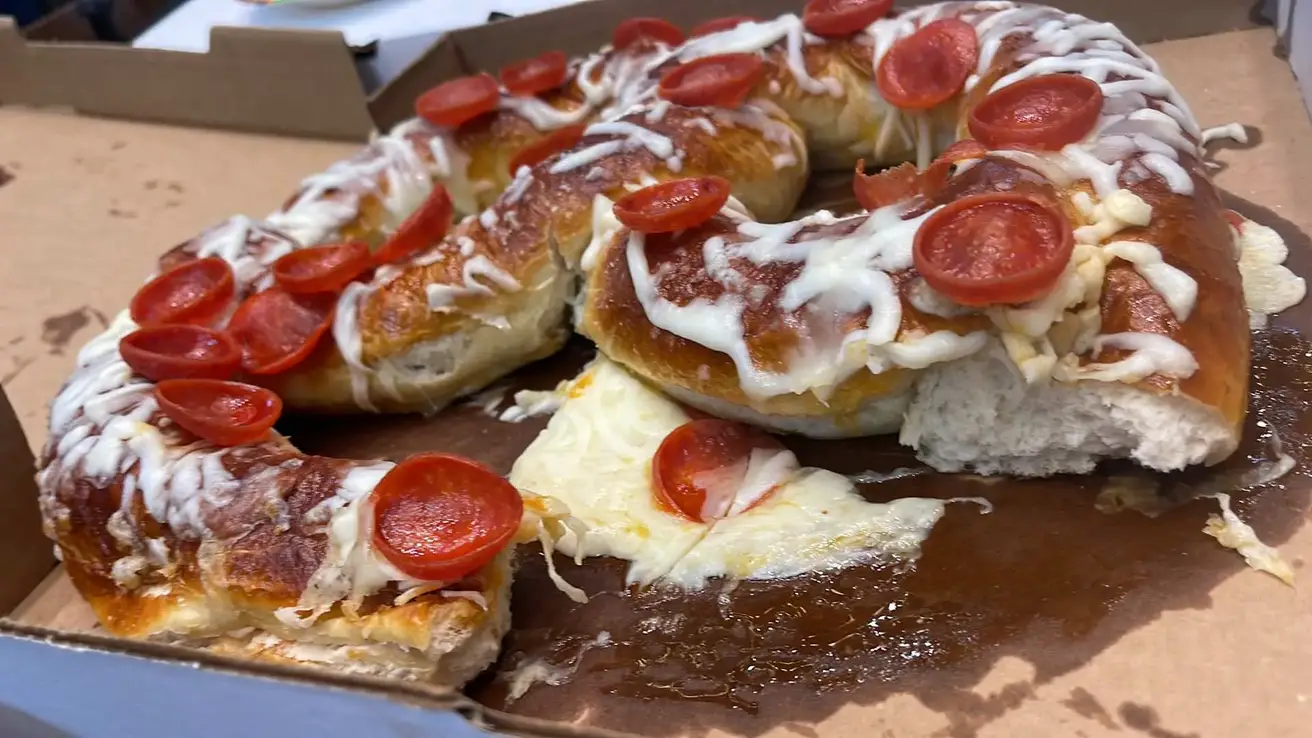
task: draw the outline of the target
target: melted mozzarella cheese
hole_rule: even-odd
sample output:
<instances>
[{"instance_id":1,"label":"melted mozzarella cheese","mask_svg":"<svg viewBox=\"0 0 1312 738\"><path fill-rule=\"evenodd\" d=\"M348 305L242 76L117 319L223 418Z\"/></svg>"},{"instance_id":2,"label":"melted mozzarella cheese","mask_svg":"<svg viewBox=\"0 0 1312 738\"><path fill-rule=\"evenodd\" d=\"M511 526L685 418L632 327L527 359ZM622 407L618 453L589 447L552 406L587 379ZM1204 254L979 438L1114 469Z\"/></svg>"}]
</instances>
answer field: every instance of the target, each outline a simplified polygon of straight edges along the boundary
<instances>
[{"instance_id":1,"label":"melted mozzarella cheese","mask_svg":"<svg viewBox=\"0 0 1312 738\"><path fill-rule=\"evenodd\" d=\"M594 195L592 218L591 238L581 257L578 266L584 273L589 273L595 268L605 248L623 227L614 214L614 202L601 193Z\"/></svg>"},{"instance_id":2,"label":"melted mozzarella cheese","mask_svg":"<svg viewBox=\"0 0 1312 738\"><path fill-rule=\"evenodd\" d=\"M735 363L740 384L748 395L756 398L811 392L823 400L852 373L864 367L877 374L898 365L903 358L917 366L963 356L967 347L938 339L916 345L895 346L902 321L902 301L890 274L912 267L912 245L918 227L938 209L904 220L900 204L870 212L858 227L846 235L793 242L799 231L808 224L828 225L837 221L832 214L822 210L796 222L778 225L740 222L738 232L752 240L729 244L717 242L724 250L714 262L738 257L759 264L775 262L802 262L801 271L783 290L777 306L788 313L805 307L849 315L869 308L868 323L830 341L818 342L791 359L785 372L764 371L754 364L741 321L746 307L745 296L728 291L714 300L699 299L680 305L662 298L657 286L663 275L651 273L642 234L630 233L625 254L636 296L651 324L729 356ZM927 352L933 347L943 349L936 357ZM721 268L715 272L724 277L732 276Z\"/></svg>"},{"instance_id":3,"label":"melted mozzarella cheese","mask_svg":"<svg viewBox=\"0 0 1312 738\"><path fill-rule=\"evenodd\" d=\"M766 579L790 577L813 571L843 568L884 556L915 558L925 537L944 512L944 501L911 497L883 504L865 502L846 477L821 469L804 469L760 504L740 514L717 521L702 540L665 575L664 581L688 589L700 588L711 578Z\"/></svg>"},{"instance_id":4,"label":"melted mozzarella cheese","mask_svg":"<svg viewBox=\"0 0 1312 738\"><path fill-rule=\"evenodd\" d=\"M442 181L459 212L476 211L475 186L467 177L469 158L455 143L448 131L416 118L400 123L387 134L374 139L361 155L334 164L325 171L302 180L299 194L285 207L269 216L266 222L304 245L313 245L337 237L341 229L359 217L362 198L376 195L384 210L384 231L394 229L431 193L434 181ZM432 161L420 154L425 143Z\"/></svg>"},{"instance_id":5,"label":"melted mozzarella cheese","mask_svg":"<svg viewBox=\"0 0 1312 738\"><path fill-rule=\"evenodd\" d=\"M508 479L519 489L560 500L588 530L582 540L571 530L558 540L558 549L570 556L611 556L631 561L629 582L651 583L663 576L703 535L706 527L663 511L650 491L650 460L667 433L690 419L679 406L642 387L618 366L599 358L574 384L576 388L545 429L516 462Z\"/></svg>"},{"instance_id":6,"label":"melted mozzarella cheese","mask_svg":"<svg viewBox=\"0 0 1312 738\"><path fill-rule=\"evenodd\" d=\"M1198 291L1198 284L1191 276L1164 261L1158 248L1150 244L1137 241L1115 241L1104 245L1103 249L1109 254L1131 263L1139 274L1158 292L1180 322L1186 321L1194 308Z\"/></svg>"},{"instance_id":7,"label":"melted mozzarella cheese","mask_svg":"<svg viewBox=\"0 0 1312 738\"><path fill-rule=\"evenodd\" d=\"M775 578L849 565L885 555L914 557L921 542L943 512L943 500L907 499L884 504L867 503L845 477L818 469L797 469L792 453L763 454L734 475L737 489L731 502L721 499L707 503L727 515L708 524L690 521L662 509L651 489L651 460L666 435L690 419L680 406L605 359L599 357L574 383L563 406L515 464L509 480L522 490L549 495L564 503L588 531L582 539L567 533L558 541L561 552L578 556L612 556L630 561L628 582L646 584L661 581L689 589L701 587L711 578Z\"/></svg>"},{"instance_id":8,"label":"melted mozzarella cheese","mask_svg":"<svg viewBox=\"0 0 1312 738\"><path fill-rule=\"evenodd\" d=\"M1272 229L1247 219L1238 232L1239 259L1238 267L1243 283L1244 296L1250 315L1250 325L1254 328L1265 327L1268 316L1282 311L1302 301L1306 293L1306 283L1303 277L1297 276L1283 264L1288 254L1288 248L1278 233Z\"/></svg>"},{"instance_id":9,"label":"melted mozzarella cheese","mask_svg":"<svg viewBox=\"0 0 1312 738\"><path fill-rule=\"evenodd\" d=\"M1128 357L1112 363L1096 363L1080 366L1073 362L1066 362L1058 366L1057 379L1064 381L1090 380L1133 383L1155 374L1177 378L1186 378L1193 375L1198 369L1197 360L1187 348L1167 336L1153 333L1118 333L1098 336L1093 343L1094 357L1105 348L1127 350L1132 352Z\"/></svg>"},{"instance_id":10,"label":"melted mozzarella cheese","mask_svg":"<svg viewBox=\"0 0 1312 738\"><path fill-rule=\"evenodd\" d=\"M1131 226L1147 226L1151 221L1152 210L1151 206L1130 190L1119 189L1102 198L1102 202L1094 203L1085 193L1077 193L1072 199L1082 211L1092 222L1088 225L1077 228L1074 232L1076 242L1084 244L1099 244L1120 231Z\"/></svg>"},{"instance_id":11,"label":"melted mozzarella cheese","mask_svg":"<svg viewBox=\"0 0 1312 738\"><path fill-rule=\"evenodd\" d=\"M366 597L391 582L400 582L402 591L428 583L412 581L379 555L372 544L372 508L369 495L382 479L395 465L389 461L376 464L356 467L348 471L336 495L328 498L306 514L307 522L324 522L328 535L328 548L323 561L306 586L296 608L283 608L275 613L280 621L287 625L308 626L340 600L357 605Z\"/></svg>"},{"instance_id":12,"label":"melted mozzarella cheese","mask_svg":"<svg viewBox=\"0 0 1312 738\"><path fill-rule=\"evenodd\" d=\"M693 39L680 50L678 56L684 62L703 57L727 53L758 52L781 41L785 42L785 63L799 88L812 94L827 94L837 97L843 96L843 87L839 81L831 78L814 78L808 73L803 50L804 44L815 38L807 33L800 17L789 13L770 21L742 23L731 29Z\"/></svg>"}]
</instances>

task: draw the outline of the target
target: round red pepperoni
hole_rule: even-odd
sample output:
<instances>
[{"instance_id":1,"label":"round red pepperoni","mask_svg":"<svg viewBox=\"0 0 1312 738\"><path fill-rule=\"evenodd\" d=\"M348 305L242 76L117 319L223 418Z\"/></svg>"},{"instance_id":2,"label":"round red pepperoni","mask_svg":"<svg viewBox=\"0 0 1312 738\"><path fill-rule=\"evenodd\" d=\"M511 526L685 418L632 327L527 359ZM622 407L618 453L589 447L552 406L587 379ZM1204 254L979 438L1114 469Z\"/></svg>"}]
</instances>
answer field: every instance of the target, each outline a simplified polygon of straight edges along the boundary
<instances>
[{"instance_id":1,"label":"round red pepperoni","mask_svg":"<svg viewBox=\"0 0 1312 738\"><path fill-rule=\"evenodd\" d=\"M670 511L693 521L705 522L710 513L725 511L742 482L753 450L784 451L783 444L764 432L741 423L712 418L691 421L675 429L661 443L652 460L652 488L657 499ZM755 502L768 496L768 492Z\"/></svg>"},{"instance_id":2,"label":"round red pepperoni","mask_svg":"<svg viewBox=\"0 0 1312 738\"><path fill-rule=\"evenodd\" d=\"M497 108L500 100L500 93L496 80L489 74L482 73L460 78L443 83L425 92L416 100L415 109L418 116L435 125L457 127Z\"/></svg>"},{"instance_id":3,"label":"round red pepperoni","mask_svg":"<svg viewBox=\"0 0 1312 738\"><path fill-rule=\"evenodd\" d=\"M930 167L941 164L952 164L956 162L983 157L989 152L989 148L974 139L963 139L955 142L935 158Z\"/></svg>"},{"instance_id":4,"label":"round red pepperoni","mask_svg":"<svg viewBox=\"0 0 1312 738\"><path fill-rule=\"evenodd\" d=\"M615 50L623 50L643 39L663 43L669 46L678 46L686 40L684 34L678 27L663 19L652 17L640 17L627 20L617 25L612 38L612 45Z\"/></svg>"},{"instance_id":5,"label":"round red pepperoni","mask_svg":"<svg viewBox=\"0 0 1312 738\"><path fill-rule=\"evenodd\" d=\"M264 375L281 373L297 365L306 359L332 324L338 297L331 293L293 295L277 286L247 298L238 308L228 325L228 332L242 349L242 368L251 374Z\"/></svg>"},{"instance_id":6,"label":"round red pepperoni","mask_svg":"<svg viewBox=\"0 0 1312 738\"><path fill-rule=\"evenodd\" d=\"M694 227L711 219L726 203L730 194L730 183L717 175L667 181L632 192L619 199L613 207L614 214L621 223L633 230L644 233L666 233Z\"/></svg>"},{"instance_id":7,"label":"round red pepperoni","mask_svg":"<svg viewBox=\"0 0 1312 738\"><path fill-rule=\"evenodd\" d=\"M270 390L242 383L208 379L167 379L159 382L155 389L155 396L162 412L180 427L203 439L220 446L233 446L255 441L264 437L281 414L282 400Z\"/></svg>"},{"instance_id":8,"label":"round red pepperoni","mask_svg":"<svg viewBox=\"0 0 1312 738\"><path fill-rule=\"evenodd\" d=\"M853 183L853 191L858 202L865 210L873 210L907 200L919 194L921 189L921 174L912 164L906 163L885 170L873 175L864 174L864 159L857 162Z\"/></svg>"},{"instance_id":9,"label":"round red pepperoni","mask_svg":"<svg viewBox=\"0 0 1312 738\"><path fill-rule=\"evenodd\" d=\"M170 324L186 324L211 325L227 309L236 289L232 269L226 261L216 256L186 262L150 280L137 291L130 304L130 316L138 325L147 326Z\"/></svg>"},{"instance_id":10,"label":"round red pepperoni","mask_svg":"<svg viewBox=\"0 0 1312 738\"><path fill-rule=\"evenodd\" d=\"M453 204L447 191L442 185L434 185L433 190L417 210L407 217L374 255L374 263L380 265L397 262L421 250L437 244L444 238L452 220Z\"/></svg>"},{"instance_id":11,"label":"round red pepperoni","mask_svg":"<svg viewBox=\"0 0 1312 738\"><path fill-rule=\"evenodd\" d=\"M311 247L292 251L275 261L272 271L276 282L286 291L295 294L339 292L350 282L365 272L371 265L370 253L367 245L360 241Z\"/></svg>"},{"instance_id":12,"label":"round red pepperoni","mask_svg":"<svg viewBox=\"0 0 1312 738\"><path fill-rule=\"evenodd\" d=\"M455 581L477 571L503 550L520 526L524 504L518 491L498 474L474 461L450 455L433 453L413 456L401 462L385 475L373 492L373 542L382 555L406 576L425 581Z\"/></svg>"},{"instance_id":13,"label":"round red pepperoni","mask_svg":"<svg viewBox=\"0 0 1312 738\"><path fill-rule=\"evenodd\" d=\"M921 194L931 197L946 184L951 173L953 166L960 161L980 158L988 153L989 149L973 139L964 139L954 143L934 160L931 164L921 175Z\"/></svg>"},{"instance_id":14,"label":"round red pepperoni","mask_svg":"<svg viewBox=\"0 0 1312 738\"><path fill-rule=\"evenodd\" d=\"M1035 299L1050 290L1065 269L1073 248L1073 229L1061 211L1053 203L1032 196L1015 193L988 193L960 199L939 209L923 223L915 237L913 254L915 266L930 286L959 303L972 306L1020 303Z\"/></svg>"},{"instance_id":15,"label":"round red pepperoni","mask_svg":"<svg viewBox=\"0 0 1312 738\"><path fill-rule=\"evenodd\" d=\"M501 82L511 94L522 96L532 96L558 88L565 83L567 76L568 59L562 51L548 51L538 56L504 67L500 71Z\"/></svg>"},{"instance_id":16,"label":"round red pepperoni","mask_svg":"<svg viewBox=\"0 0 1312 738\"><path fill-rule=\"evenodd\" d=\"M740 107L748 95L765 74L764 61L755 53L735 53L703 57L671 68L662 75L659 87L660 96L677 104L690 107L711 106L730 108Z\"/></svg>"},{"instance_id":17,"label":"round red pepperoni","mask_svg":"<svg viewBox=\"0 0 1312 738\"><path fill-rule=\"evenodd\" d=\"M558 153L574 148L582 138L587 127L587 124L576 124L561 128L519 150L510 161L509 170L512 175L516 174L520 167L527 166L531 167Z\"/></svg>"},{"instance_id":18,"label":"round red pepperoni","mask_svg":"<svg viewBox=\"0 0 1312 738\"><path fill-rule=\"evenodd\" d=\"M765 64L757 54L716 54L691 61L672 68L660 77L660 96L671 102L695 108L703 106L715 106L719 108L739 108L752 90L765 74Z\"/></svg>"},{"instance_id":19,"label":"round red pepperoni","mask_svg":"<svg viewBox=\"0 0 1312 738\"><path fill-rule=\"evenodd\" d=\"M962 89L967 78L973 71L978 60L978 38L974 27L960 19L950 18L931 22L910 35L898 41L888 50L877 69L876 81L879 91L888 102L902 109L929 109L950 99Z\"/></svg>"},{"instance_id":20,"label":"round red pepperoni","mask_svg":"<svg viewBox=\"0 0 1312 738\"><path fill-rule=\"evenodd\" d=\"M694 27L689 34L690 39L731 30L744 23L751 23L760 22L759 18L743 15L718 18L704 22Z\"/></svg>"},{"instance_id":21,"label":"round red pepperoni","mask_svg":"<svg viewBox=\"0 0 1312 738\"><path fill-rule=\"evenodd\" d=\"M235 342L226 334L201 326L178 324L142 328L122 338L119 345L120 355L134 372L154 381L178 378L226 379L235 374L241 363L241 351Z\"/></svg>"},{"instance_id":22,"label":"round red pepperoni","mask_svg":"<svg viewBox=\"0 0 1312 738\"><path fill-rule=\"evenodd\" d=\"M853 35L865 29L877 20L887 14L892 8L893 0L810 0L805 7L802 15L804 27L815 35L828 38L839 38Z\"/></svg>"},{"instance_id":23,"label":"round red pepperoni","mask_svg":"<svg viewBox=\"0 0 1312 738\"><path fill-rule=\"evenodd\" d=\"M990 94L971 111L967 126L973 136L992 148L1023 146L1045 150L1057 150L1068 144L1078 141L1090 132L1096 123L1103 104L1103 93L1097 83L1083 76L1072 74L1051 74L1023 79Z\"/></svg>"}]
</instances>

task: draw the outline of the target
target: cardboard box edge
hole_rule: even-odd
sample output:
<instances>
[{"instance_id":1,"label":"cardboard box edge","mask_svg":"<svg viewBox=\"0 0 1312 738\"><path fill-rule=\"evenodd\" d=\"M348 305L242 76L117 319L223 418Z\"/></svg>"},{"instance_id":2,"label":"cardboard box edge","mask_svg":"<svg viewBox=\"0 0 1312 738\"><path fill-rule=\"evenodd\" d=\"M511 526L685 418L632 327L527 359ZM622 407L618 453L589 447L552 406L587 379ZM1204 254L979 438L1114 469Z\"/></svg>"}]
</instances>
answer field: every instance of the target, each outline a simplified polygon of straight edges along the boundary
<instances>
[{"instance_id":1,"label":"cardboard box edge","mask_svg":"<svg viewBox=\"0 0 1312 738\"><path fill-rule=\"evenodd\" d=\"M354 59L339 31L218 27L211 29L211 48L206 54L148 49L105 43L32 41L22 36L12 18L0 17L0 104L47 108L68 108L85 115L188 126L363 142L374 128Z\"/></svg>"}]
</instances>

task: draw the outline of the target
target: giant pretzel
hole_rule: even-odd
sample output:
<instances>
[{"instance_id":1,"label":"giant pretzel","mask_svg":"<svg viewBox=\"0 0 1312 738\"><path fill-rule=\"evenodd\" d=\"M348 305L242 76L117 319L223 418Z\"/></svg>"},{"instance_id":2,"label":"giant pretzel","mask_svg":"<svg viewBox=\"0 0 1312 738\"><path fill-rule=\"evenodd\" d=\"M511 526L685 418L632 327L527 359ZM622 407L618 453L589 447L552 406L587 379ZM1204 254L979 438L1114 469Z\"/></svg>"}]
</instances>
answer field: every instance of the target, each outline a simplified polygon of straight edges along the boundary
<instances>
[{"instance_id":1,"label":"giant pretzel","mask_svg":"<svg viewBox=\"0 0 1312 738\"><path fill-rule=\"evenodd\" d=\"M1159 470L1219 460L1234 450L1245 408L1249 341L1233 231L1200 162L1199 125L1155 64L1111 26L1047 8L1000 2L945 3L894 14L890 0L812 0L800 17L718 20L685 34L657 18L626 21L602 51L572 62L558 52L438 86L416 101L417 116L305 183L283 208L261 222L236 217L169 252L123 314L80 353L76 370L51 406L50 434L39 472L44 518L74 582L112 633L204 645L219 651L460 683L490 662L506 624L510 547L538 535L549 545L569 515L551 500L520 494L496 474L466 459L424 454L393 465L304 456L271 428L282 407L329 411L432 411L561 346L573 325L613 361L679 400L725 419L824 438L896 431L937 469L1036 474L1089 470L1099 457L1128 456ZM853 188L865 212L788 220L811 171L857 168ZM744 431L722 422L720 442ZM867 176L858 163L895 167Z\"/></svg>"}]
</instances>

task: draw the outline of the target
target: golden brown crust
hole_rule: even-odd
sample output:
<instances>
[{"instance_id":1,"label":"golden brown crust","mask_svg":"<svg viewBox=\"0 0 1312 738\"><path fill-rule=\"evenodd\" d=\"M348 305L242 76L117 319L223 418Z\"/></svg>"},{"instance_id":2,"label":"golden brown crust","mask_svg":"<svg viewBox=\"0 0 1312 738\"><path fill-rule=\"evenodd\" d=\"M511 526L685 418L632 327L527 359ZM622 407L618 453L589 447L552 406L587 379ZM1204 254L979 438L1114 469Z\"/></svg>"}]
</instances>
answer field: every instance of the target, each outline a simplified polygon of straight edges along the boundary
<instances>
[{"instance_id":1,"label":"golden brown crust","mask_svg":"<svg viewBox=\"0 0 1312 738\"><path fill-rule=\"evenodd\" d=\"M1116 260L1109 266L1102 296L1102 333L1143 332L1164 334L1192 351L1201 368L1183 382L1155 374L1138 385L1155 392L1181 392L1218 411L1238 434L1244 412L1248 371L1248 335L1242 289L1230 237L1216 192L1195 157L1180 155L1195 181L1193 197L1173 194L1158 175L1124 185L1154 208L1149 227L1124 229L1115 238L1146 241L1159 247L1166 262L1192 276L1199 285L1198 307L1182 327L1159 294L1127 264ZM605 353L654 383L775 416L823 416L843 418L874 398L902 391L915 373L901 369L876 376L860 370L823 403L810 394L754 399L742 392L735 366L728 356L654 327L637 301L621 234L608 246L599 268L591 275L580 330L594 339ZM755 92L776 102L807 129L813 164L850 166L862 141L877 140L879 126L892 123L896 114L871 91L868 47L856 41L807 46L805 58L810 75L837 80L846 94L841 98L811 94L799 86L778 46L767 53L767 76ZM775 307L781 289L801 271L798 263L777 263L761 266L737 258L730 266L761 293L748 301L743 317L745 341L757 369L778 371L817 328L799 312L787 313ZM712 224L645 249L652 271L667 275L657 282L659 296L676 305L745 291L724 286L707 274L702 248L706 239L717 235L731 243L744 241L724 218ZM990 158L957 177L927 207L981 192L1026 191L1059 203L1074 225L1086 224L1067 193L1058 193L1042 175L1009 161ZM1024 45L1023 34L1012 34L1000 48L994 65L969 94L937 108L932 115L947 117L962 135L967 112L986 96L993 82L1020 66L1016 51ZM907 300L907 289L915 275L913 269L899 276L904 312L900 335L944 329L961 334L990 326L981 315L945 319L918 313ZM881 161L904 160L914 152L895 141L877 153ZM844 333L869 316L866 310L820 329ZM1108 350L1098 361L1115 361L1128 353Z\"/></svg>"},{"instance_id":2,"label":"golden brown crust","mask_svg":"<svg viewBox=\"0 0 1312 738\"><path fill-rule=\"evenodd\" d=\"M1158 246L1165 262L1182 270L1199 284L1195 309L1181 325L1159 294L1130 266L1118 260L1109 265L1101 302L1103 334L1123 332L1158 333L1169 337L1191 351L1198 362L1197 372L1181 381L1154 374L1139 385L1163 394L1178 391L1216 409L1231 426L1237 439L1246 413L1251 340L1241 278L1236 265L1235 246L1217 192L1195 159L1181 156L1194 175L1194 196L1175 195L1157 175L1128 187L1153 207L1153 219L1147 227L1123 230L1117 237L1129 240L1141 240ZM1123 351L1108 351L1098 361L1113 361L1124 357Z\"/></svg>"},{"instance_id":3,"label":"golden brown crust","mask_svg":"<svg viewBox=\"0 0 1312 738\"><path fill-rule=\"evenodd\" d=\"M205 646L242 642L254 649L249 656L268 649L290 659L314 664L315 659L292 659L291 644L341 645L379 654L378 668L397 663L432 672L439 658L406 658L404 650L459 649L465 640L500 640L509 589L509 549L481 571L447 587L451 591L474 591L487 607L465 597L432 590L397 606L391 601L400 594L393 586L365 599L358 609L336 607L310 624L295 626L275 615L281 608L296 608L328 553L327 520L312 510L336 493L353 462L302 455L277 438L267 443L233 449L220 458L239 490L222 505L202 507L201 518L209 531L200 539L179 537L171 527L154 519L136 495L127 515L120 511L125 479L138 473L135 468L99 485L85 475L62 475L62 482L53 492L53 503L63 509L50 530L60 547L69 577L107 630L115 635ZM150 538L169 556L167 566L145 565L131 582L114 570L123 560L139 555ZM224 636L257 628L257 640Z\"/></svg>"},{"instance_id":4,"label":"golden brown crust","mask_svg":"<svg viewBox=\"0 0 1312 738\"><path fill-rule=\"evenodd\" d=\"M698 112L670 106L655 122L640 112L621 120L641 121L646 129L669 138L675 149L682 152L679 172L671 171L666 161L645 147L631 147L559 173L549 172L557 156L537 166L533 178L514 202L501 201L490 209L490 217L464 220L424 262L403 268L399 275L370 294L359 308L366 366L402 352L418 343L455 335L490 317L514 313L521 301L530 299L532 285L570 278L554 259L558 252L567 264L577 265L592 232L592 202L598 194L615 200L627 191L624 185L709 173L727 174L744 200L774 217L786 214L804 182L802 163L777 169L771 160L783 147L766 140L762 131L721 121L716 139L688 121L703 118ZM520 289L507 289L494 278L480 277L478 282L490 288L488 292L472 291L464 278L471 262L480 259L508 275ZM450 307L432 308L429 295L435 286L459 290L451 298ZM574 151L625 137L617 133L586 136Z\"/></svg>"},{"instance_id":5,"label":"golden brown crust","mask_svg":"<svg viewBox=\"0 0 1312 738\"><path fill-rule=\"evenodd\" d=\"M785 394L762 400L748 396L742 388L736 367L729 356L659 328L650 322L637 296L625 250L627 231L608 246L599 266L590 276L579 330L592 339L609 358L623 364L659 386L679 388L716 400L746 406L769 415L834 418L841 425L845 416L855 415L870 400L906 391L915 373L897 368L874 375L864 368L839 384L824 400L812 394ZM665 272L657 287L660 297L677 305L734 295L744 299L743 335L756 368L780 373L808 340L847 333L866 324L871 310L833 316L833 321L817 324L818 317L801 310L786 313L776 307L783 290L801 272L801 262L753 263L745 259L732 259L731 266L744 278L741 287L718 283L705 267L703 243L714 236L733 244L745 241L728 218L720 216L706 225L675 237L649 235L647 252L651 273ZM906 272L895 280L903 294L902 334L922 334L944 329L963 334L985 327L989 321L978 315L948 319L919 312L905 297L915 273ZM827 226L809 226L800 233L809 237L840 236L853 231L865 218L858 216Z\"/></svg>"}]
</instances>

